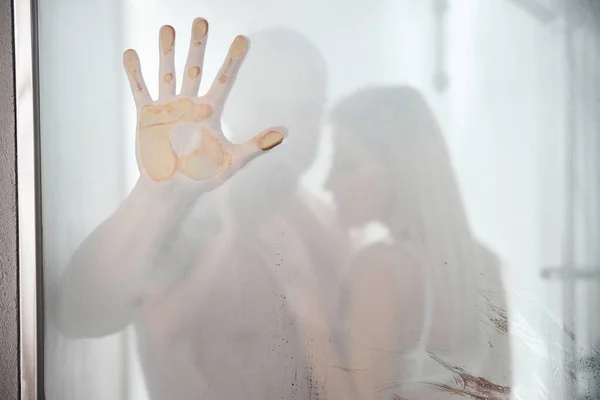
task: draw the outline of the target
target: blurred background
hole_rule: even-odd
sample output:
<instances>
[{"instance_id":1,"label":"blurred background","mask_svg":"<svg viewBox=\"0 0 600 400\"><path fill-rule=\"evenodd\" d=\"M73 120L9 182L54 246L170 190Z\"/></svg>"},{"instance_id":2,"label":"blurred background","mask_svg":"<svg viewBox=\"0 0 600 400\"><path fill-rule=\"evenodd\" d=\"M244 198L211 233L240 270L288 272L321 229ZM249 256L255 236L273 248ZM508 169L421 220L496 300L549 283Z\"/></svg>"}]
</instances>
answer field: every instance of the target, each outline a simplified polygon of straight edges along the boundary
<instances>
[{"instance_id":1,"label":"blurred background","mask_svg":"<svg viewBox=\"0 0 600 400\"><path fill-rule=\"evenodd\" d=\"M527 400L600 399L600 288L600 164L597 156L600 152L600 70L600 3L593 0L375 0L368 2L336 0L192 0L108 0L98 1L52 0L39 2L41 114L45 286L50 293L74 249L124 198L139 175L135 160L135 110L121 62L124 49L137 49L150 92L156 94L158 70L157 33L162 24L172 24L179 33L175 64L180 72L185 64L190 25L195 17L205 17L211 25L201 92L213 79L234 36L275 27L287 27L302 33L320 49L328 68L327 103L331 105L357 89L372 85L406 84L419 89L433 109L447 141L469 219L476 236L500 258L509 300L513 364L513 398ZM147 400L145 385L139 367L134 335L130 331L99 340L66 341L48 323L45 340L46 396L47 400L86 399ZM327 202L332 200L324 185L331 163L332 145L326 129L316 161L302 181L309 190Z\"/></svg>"}]
</instances>

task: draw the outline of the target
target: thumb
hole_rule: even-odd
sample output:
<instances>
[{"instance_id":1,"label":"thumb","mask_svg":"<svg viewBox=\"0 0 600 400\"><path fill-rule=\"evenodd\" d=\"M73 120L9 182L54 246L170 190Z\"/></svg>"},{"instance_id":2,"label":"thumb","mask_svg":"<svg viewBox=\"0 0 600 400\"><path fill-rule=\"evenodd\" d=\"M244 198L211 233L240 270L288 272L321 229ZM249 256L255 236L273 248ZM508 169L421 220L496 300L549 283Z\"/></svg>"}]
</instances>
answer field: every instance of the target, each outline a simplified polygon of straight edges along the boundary
<instances>
[{"instance_id":1,"label":"thumb","mask_svg":"<svg viewBox=\"0 0 600 400\"><path fill-rule=\"evenodd\" d=\"M262 131L252 138L241 144L235 145L237 154L235 158L243 163L247 162L261 154L266 152L281 144L287 136L287 130L282 127L273 127Z\"/></svg>"}]
</instances>

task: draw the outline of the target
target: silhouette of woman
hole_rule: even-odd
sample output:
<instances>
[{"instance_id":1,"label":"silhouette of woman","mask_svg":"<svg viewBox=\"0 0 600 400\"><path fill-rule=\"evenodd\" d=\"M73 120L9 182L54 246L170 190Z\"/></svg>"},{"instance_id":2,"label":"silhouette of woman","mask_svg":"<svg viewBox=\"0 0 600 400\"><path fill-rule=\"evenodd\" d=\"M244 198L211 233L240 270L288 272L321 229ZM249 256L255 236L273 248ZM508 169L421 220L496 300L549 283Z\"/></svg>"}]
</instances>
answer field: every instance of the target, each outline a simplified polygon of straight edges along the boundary
<instances>
[{"instance_id":1,"label":"silhouette of woman","mask_svg":"<svg viewBox=\"0 0 600 400\"><path fill-rule=\"evenodd\" d=\"M333 166L326 186L333 194L340 218L347 227L357 227L373 221L384 225L388 232L387 239L357 250L346 278L342 324L347 328L347 368L353 371L356 399L376 399L413 398L442 399L458 394L480 398L500 399L507 396L510 364L505 303L498 263L494 256L475 240L468 224L444 138L431 112L419 93L406 86L366 88L342 100L332 111L334 146Z\"/></svg>"}]
</instances>

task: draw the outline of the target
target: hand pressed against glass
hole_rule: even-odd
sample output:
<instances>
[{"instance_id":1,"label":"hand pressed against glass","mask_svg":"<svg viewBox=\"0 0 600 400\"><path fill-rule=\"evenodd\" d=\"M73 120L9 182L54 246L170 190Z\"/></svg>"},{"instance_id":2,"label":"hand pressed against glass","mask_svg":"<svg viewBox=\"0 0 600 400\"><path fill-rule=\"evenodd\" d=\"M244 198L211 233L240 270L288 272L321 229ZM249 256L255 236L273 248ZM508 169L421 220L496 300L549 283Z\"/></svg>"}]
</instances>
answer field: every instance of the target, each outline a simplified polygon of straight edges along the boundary
<instances>
[{"instance_id":1,"label":"hand pressed against glass","mask_svg":"<svg viewBox=\"0 0 600 400\"><path fill-rule=\"evenodd\" d=\"M282 142L286 134L284 128L268 128L243 144L234 144L225 137L221 129L221 117L227 96L231 89L243 59L249 48L249 40L243 36L237 36L231 45L228 54L209 91L203 96L198 96L208 31L208 22L198 17L193 23L191 41L180 94L176 94L176 84L174 61L175 29L168 25L161 27L159 35L160 63L159 72L159 95L157 101L151 98L142 76L139 58L135 50L129 49L124 54L124 64L130 83L138 113L136 144L138 164L142 176L157 183L180 179L186 180L198 185L217 186L256 156L277 146Z\"/></svg>"}]
</instances>

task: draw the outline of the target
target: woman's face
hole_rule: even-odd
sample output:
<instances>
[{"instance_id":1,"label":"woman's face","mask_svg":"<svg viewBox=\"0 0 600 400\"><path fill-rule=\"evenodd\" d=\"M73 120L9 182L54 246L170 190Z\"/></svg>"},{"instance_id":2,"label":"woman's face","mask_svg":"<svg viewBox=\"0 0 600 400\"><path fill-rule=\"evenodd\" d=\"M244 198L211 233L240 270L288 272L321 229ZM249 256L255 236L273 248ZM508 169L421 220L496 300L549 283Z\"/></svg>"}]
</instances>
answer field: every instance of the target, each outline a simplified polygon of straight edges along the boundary
<instances>
[{"instance_id":1,"label":"woman's face","mask_svg":"<svg viewBox=\"0 0 600 400\"><path fill-rule=\"evenodd\" d=\"M362 139L358 140L342 129L336 128L333 132L333 160L330 174L326 183L326 189L332 193L335 201L337 211L343 223L348 226L356 226L365 224L369 222L383 218L386 210L394 196L393 185L390 181L391 173L380 160L379 156L371 151L373 147L362 144Z\"/></svg>"}]
</instances>

